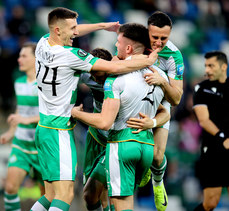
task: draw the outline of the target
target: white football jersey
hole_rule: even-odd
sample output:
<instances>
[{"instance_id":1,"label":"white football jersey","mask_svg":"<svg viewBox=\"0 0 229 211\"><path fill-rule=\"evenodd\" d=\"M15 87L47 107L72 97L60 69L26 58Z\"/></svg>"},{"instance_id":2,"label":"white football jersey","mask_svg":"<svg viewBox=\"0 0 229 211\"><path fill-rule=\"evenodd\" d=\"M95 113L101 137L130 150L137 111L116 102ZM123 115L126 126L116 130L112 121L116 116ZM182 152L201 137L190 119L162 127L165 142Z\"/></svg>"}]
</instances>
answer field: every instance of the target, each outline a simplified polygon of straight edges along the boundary
<instances>
[{"instance_id":1,"label":"white football jersey","mask_svg":"<svg viewBox=\"0 0 229 211\"><path fill-rule=\"evenodd\" d=\"M71 110L76 102L77 96L77 86L79 79L80 74L83 72L90 72L93 65L98 59L90 54L81 49L68 46L63 46L57 45L51 46L48 41L49 34L41 38L37 45L35 56L36 56L36 73L38 88L39 104L40 120L39 125L50 128L65 129L70 129L73 127L73 123L69 121L71 116Z\"/></svg>"},{"instance_id":2,"label":"white football jersey","mask_svg":"<svg viewBox=\"0 0 229 211\"><path fill-rule=\"evenodd\" d=\"M158 107L162 100L164 96L164 94L160 86L149 86L144 79L144 75L148 72L152 72L147 68L145 68L140 70L126 74L117 76L112 76L108 77L105 83L104 87L105 95L105 99L109 97L109 98L118 99L120 100L120 108L116 119L111 129L112 130L121 130L127 128L126 122L130 117L134 117L139 118L139 112L146 114L151 118L153 118L157 111ZM164 72L155 66L152 66L165 78L168 82L168 78Z\"/></svg>"}]
</instances>

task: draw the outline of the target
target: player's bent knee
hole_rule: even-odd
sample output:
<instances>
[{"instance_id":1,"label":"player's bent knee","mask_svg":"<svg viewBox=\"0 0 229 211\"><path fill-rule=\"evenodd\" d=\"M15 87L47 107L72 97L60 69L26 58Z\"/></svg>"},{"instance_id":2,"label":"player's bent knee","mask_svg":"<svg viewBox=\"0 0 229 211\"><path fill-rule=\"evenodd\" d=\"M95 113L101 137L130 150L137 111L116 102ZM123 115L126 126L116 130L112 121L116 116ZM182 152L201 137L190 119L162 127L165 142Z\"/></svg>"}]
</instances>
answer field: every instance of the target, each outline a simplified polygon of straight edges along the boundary
<instances>
[{"instance_id":1,"label":"player's bent knee","mask_svg":"<svg viewBox=\"0 0 229 211\"><path fill-rule=\"evenodd\" d=\"M16 194L18 191L19 187L16 185L12 183L7 182L5 186L5 191L9 194Z\"/></svg>"},{"instance_id":2,"label":"player's bent knee","mask_svg":"<svg viewBox=\"0 0 229 211\"><path fill-rule=\"evenodd\" d=\"M164 158L164 151L162 150L157 149L155 150L154 151L154 158L153 156L154 161L160 164L160 162L161 164Z\"/></svg>"}]
</instances>

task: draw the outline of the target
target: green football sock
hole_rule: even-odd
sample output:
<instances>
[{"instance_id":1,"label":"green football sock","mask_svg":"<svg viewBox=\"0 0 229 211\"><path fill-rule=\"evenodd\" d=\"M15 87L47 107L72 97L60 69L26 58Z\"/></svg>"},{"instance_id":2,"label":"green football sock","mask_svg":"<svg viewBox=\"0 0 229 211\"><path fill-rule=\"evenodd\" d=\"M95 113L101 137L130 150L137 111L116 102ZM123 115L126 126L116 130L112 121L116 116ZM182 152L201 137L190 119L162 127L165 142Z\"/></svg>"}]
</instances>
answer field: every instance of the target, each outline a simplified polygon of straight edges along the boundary
<instances>
[{"instance_id":1,"label":"green football sock","mask_svg":"<svg viewBox=\"0 0 229 211\"><path fill-rule=\"evenodd\" d=\"M159 183L157 184L161 183L162 180L166 169L167 164L167 160L165 155L164 154L164 158L160 166L158 167L156 167L152 165L150 169L151 169L152 173L153 180L155 180L152 182L156 182L153 184L157 183L155 184Z\"/></svg>"},{"instance_id":2,"label":"green football sock","mask_svg":"<svg viewBox=\"0 0 229 211\"><path fill-rule=\"evenodd\" d=\"M63 201L58 199L54 199L51 204L49 210L50 211L56 211L56 207L57 208L60 210L64 211L68 211L70 207L70 205Z\"/></svg>"},{"instance_id":3,"label":"green football sock","mask_svg":"<svg viewBox=\"0 0 229 211\"><path fill-rule=\"evenodd\" d=\"M30 211L44 211L48 210L51 204L51 202L44 196L42 196L33 206Z\"/></svg>"},{"instance_id":4,"label":"green football sock","mask_svg":"<svg viewBox=\"0 0 229 211\"><path fill-rule=\"evenodd\" d=\"M9 194L5 192L4 193L4 206L6 211L20 210L21 208L20 203L20 199L18 195L19 194Z\"/></svg>"}]
</instances>

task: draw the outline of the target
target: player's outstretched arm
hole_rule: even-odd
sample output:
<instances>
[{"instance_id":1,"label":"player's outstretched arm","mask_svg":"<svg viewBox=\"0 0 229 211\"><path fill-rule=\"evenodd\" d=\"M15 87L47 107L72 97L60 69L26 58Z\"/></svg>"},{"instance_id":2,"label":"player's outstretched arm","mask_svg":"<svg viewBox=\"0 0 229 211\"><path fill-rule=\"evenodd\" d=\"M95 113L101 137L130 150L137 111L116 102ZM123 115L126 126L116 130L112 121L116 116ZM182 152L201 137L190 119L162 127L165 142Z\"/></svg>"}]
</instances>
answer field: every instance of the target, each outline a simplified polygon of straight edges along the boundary
<instances>
[{"instance_id":1,"label":"player's outstretched arm","mask_svg":"<svg viewBox=\"0 0 229 211\"><path fill-rule=\"evenodd\" d=\"M90 113L82 111L83 110L79 107L73 107L73 108L71 112L72 117L79 120L88 125L99 129L105 130L109 130L114 122L116 117L119 110L120 102L119 100L107 98L107 99L104 100L101 113Z\"/></svg>"},{"instance_id":2,"label":"player's outstretched arm","mask_svg":"<svg viewBox=\"0 0 229 211\"><path fill-rule=\"evenodd\" d=\"M77 36L82 36L90 33L93 32L100 30L105 30L113 32L117 32L120 26L119 21L115 22L100 23L92 24L79 24L77 28L79 32L79 35Z\"/></svg>"},{"instance_id":3,"label":"player's outstretched arm","mask_svg":"<svg viewBox=\"0 0 229 211\"><path fill-rule=\"evenodd\" d=\"M106 72L110 74L122 74L130 72L141 69L145 67L148 67L152 65L156 60L158 56L157 52L159 51L155 50L149 56L145 55L139 55L139 58L137 59L127 60L107 61L102 59L98 59L95 63L92 68L92 71L101 71Z\"/></svg>"}]
</instances>

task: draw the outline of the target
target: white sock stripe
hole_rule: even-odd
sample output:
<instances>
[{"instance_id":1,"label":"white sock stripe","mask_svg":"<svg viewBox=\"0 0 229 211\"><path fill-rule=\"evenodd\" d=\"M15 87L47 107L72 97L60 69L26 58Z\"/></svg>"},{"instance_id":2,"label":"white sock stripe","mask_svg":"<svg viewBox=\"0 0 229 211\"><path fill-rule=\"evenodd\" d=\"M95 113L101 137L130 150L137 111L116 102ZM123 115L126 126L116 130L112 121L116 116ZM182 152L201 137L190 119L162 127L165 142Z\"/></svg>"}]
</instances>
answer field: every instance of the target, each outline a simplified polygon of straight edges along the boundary
<instances>
[{"instance_id":1,"label":"white sock stripe","mask_svg":"<svg viewBox=\"0 0 229 211\"><path fill-rule=\"evenodd\" d=\"M166 168L165 167L167 164L167 159L165 159L165 163L164 164L160 169Z\"/></svg>"},{"instance_id":2,"label":"white sock stripe","mask_svg":"<svg viewBox=\"0 0 229 211\"><path fill-rule=\"evenodd\" d=\"M12 210L12 207L10 206L6 206L5 204L5 209L8 210ZM13 211L21 211L20 207L19 209Z\"/></svg>"},{"instance_id":3,"label":"white sock stripe","mask_svg":"<svg viewBox=\"0 0 229 211\"><path fill-rule=\"evenodd\" d=\"M156 166L151 165L151 167L157 171L159 171L163 169L164 169L167 164L167 159L165 159L165 161L164 165L160 168L154 167Z\"/></svg>"},{"instance_id":4,"label":"white sock stripe","mask_svg":"<svg viewBox=\"0 0 229 211\"><path fill-rule=\"evenodd\" d=\"M63 211L63 210L56 207L51 207L50 206L49 211Z\"/></svg>"},{"instance_id":5,"label":"white sock stripe","mask_svg":"<svg viewBox=\"0 0 229 211\"><path fill-rule=\"evenodd\" d=\"M5 197L4 196L4 201L8 203L13 203L20 202L20 199L18 195L15 199L8 199Z\"/></svg>"},{"instance_id":6,"label":"white sock stripe","mask_svg":"<svg viewBox=\"0 0 229 211\"><path fill-rule=\"evenodd\" d=\"M47 211L47 210L41 203L37 201L33 206L31 209L33 211Z\"/></svg>"}]
</instances>

